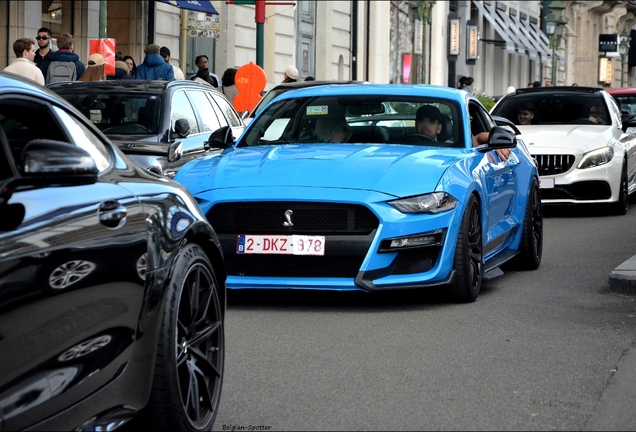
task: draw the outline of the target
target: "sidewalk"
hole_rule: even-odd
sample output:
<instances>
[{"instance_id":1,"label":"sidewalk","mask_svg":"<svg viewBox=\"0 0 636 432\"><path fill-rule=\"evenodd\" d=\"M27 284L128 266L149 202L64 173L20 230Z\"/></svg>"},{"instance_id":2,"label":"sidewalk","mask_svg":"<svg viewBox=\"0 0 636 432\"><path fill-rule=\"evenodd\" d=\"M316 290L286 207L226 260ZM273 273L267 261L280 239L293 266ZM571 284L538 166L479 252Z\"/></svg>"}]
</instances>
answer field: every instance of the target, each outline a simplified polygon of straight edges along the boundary
<instances>
[{"instance_id":1,"label":"sidewalk","mask_svg":"<svg viewBox=\"0 0 636 432\"><path fill-rule=\"evenodd\" d=\"M610 292L625 294L636 295L636 255L621 264L610 273L609 280L609 288Z\"/></svg>"}]
</instances>

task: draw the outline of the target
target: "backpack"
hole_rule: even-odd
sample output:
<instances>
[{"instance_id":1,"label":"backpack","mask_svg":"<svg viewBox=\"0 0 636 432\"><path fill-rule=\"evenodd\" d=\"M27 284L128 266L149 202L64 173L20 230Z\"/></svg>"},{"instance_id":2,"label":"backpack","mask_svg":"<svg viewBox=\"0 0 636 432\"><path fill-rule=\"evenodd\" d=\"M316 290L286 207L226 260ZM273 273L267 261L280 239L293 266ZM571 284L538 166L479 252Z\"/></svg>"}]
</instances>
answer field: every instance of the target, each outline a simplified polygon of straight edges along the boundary
<instances>
[{"instance_id":1,"label":"backpack","mask_svg":"<svg viewBox=\"0 0 636 432\"><path fill-rule=\"evenodd\" d=\"M65 81L75 81L77 76L76 73L76 67L74 62L62 61L52 61L49 66L47 71L46 82L47 84Z\"/></svg>"}]
</instances>

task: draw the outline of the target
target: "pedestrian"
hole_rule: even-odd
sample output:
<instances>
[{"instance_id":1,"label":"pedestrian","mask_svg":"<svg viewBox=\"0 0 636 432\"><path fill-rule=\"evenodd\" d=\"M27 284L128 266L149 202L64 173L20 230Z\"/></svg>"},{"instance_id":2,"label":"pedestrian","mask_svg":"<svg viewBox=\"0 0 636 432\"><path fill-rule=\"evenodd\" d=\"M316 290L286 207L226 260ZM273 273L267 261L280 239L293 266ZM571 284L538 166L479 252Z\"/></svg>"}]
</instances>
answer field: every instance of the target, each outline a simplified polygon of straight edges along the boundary
<instances>
[{"instance_id":1,"label":"pedestrian","mask_svg":"<svg viewBox=\"0 0 636 432\"><path fill-rule=\"evenodd\" d=\"M282 82L283 83L297 82L298 76L298 71L296 67L292 65L288 65L284 72L284 78Z\"/></svg>"},{"instance_id":2,"label":"pedestrian","mask_svg":"<svg viewBox=\"0 0 636 432\"><path fill-rule=\"evenodd\" d=\"M509 86L507 89L506 93L508 94L510 93L514 93L516 90L514 86Z\"/></svg>"},{"instance_id":3,"label":"pedestrian","mask_svg":"<svg viewBox=\"0 0 636 432\"><path fill-rule=\"evenodd\" d=\"M38 46L38 48L35 53L34 61L40 69L43 61L43 60L49 53L53 52L50 47L52 37L51 30L47 28L43 27L38 30L36 38Z\"/></svg>"},{"instance_id":4,"label":"pedestrian","mask_svg":"<svg viewBox=\"0 0 636 432\"><path fill-rule=\"evenodd\" d=\"M129 69L129 73L132 79L134 79L136 75L137 68L136 64L134 60L130 55L127 55L123 57L123 61L128 65Z\"/></svg>"},{"instance_id":5,"label":"pedestrian","mask_svg":"<svg viewBox=\"0 0 636 432\"><path fill-rule=\"evenodd\" d=\"M149 44L144 50L146 55L142 64L137 67L135 78L137 80L161 80L174 81L174 71L171 65L167 64L159 54L160 50L160 46L156 44Z\"/></svg>"},{"instance_id":6,"label":"pedestrian","mask_svg":"<svg viewBox=\"0 0 636 432\"><path fill-rule=\"evenodd\" d=\"M210 71L209 71L208 67L209 61L208 57L205 55L198 55L195 59L195 63L198 68L198 71L204 69L208 70L208 74L212 79L212 86L218 89L220 81L218 76ZM191 80L195 80L197 76L198 72L188 77Z\"/></svg>"},{"instance_id":7,"label":"pedestrian","mask_svg":"<svg viewBox=\"0 0 636 432\"><path fill-rule=\"evenodd\" d=\"M184 80L185 78L183 73L181 69L175 65L171 64L170 62L170 58L171 54L169 49L164 46L160 48L160 55L164 60L166 63L170 64L173 68L173 69L175 80Z\"/></svg>"},{"instance_id":8,"label":"pedestrian","mask_svg":"<svg viewBox=\"0 0 636 432\"><path fill-rule=\"evenodd\" d=\"M68 33L61 33L57 40L58 51L50 53L43 59L41 69L44 76L46 84L64 81L74 81L82 78L85 71L85 66L80 60L78 55L73 52L74 48L74 39L72 35Z\"/></svg>"},{"instance_id":9,"label":"pedestrian","mask_svg":"<svg viewBox=\"0 0 636 432\"><path fill-rule=\"evenodd\" d=\"M464 90L470 93L472 93L472 88L474 81L473 77L464 76L459 79L459 89Z\"/></svg>"},{"instance_id":10,"label":"pedestrian","mask_svg":"<svg viewBox=\"0 0 636 432\"><path fill-rule=\"evenodd\" d=\"M115 74L106 76L106 80L131 80L133 79L130 74L130 70L128 65L123 61L115 61Z\"/></svg>"},{"instance_id":11,"label":"pedestrian","mask_svg":"<svg viewBox=\"0 0 636 432\"><path fill-rule=\"evenodd\" d=\"M541 86L541 82L537 80L533 82L533 88L540 88Z\"/></svg>"},{"instance_id":12,"label":"pedestrian","mask_svg":"<svg viewBox=\"0 0 636 432\"><path fill-rule=\"evenodd\" d=\"M233 68L229 68L225 70L222 76L221 81L222 86L220 88L221 93L223 93L229 101L233 104L234 97L239 93L235 85L235 76L238 70L239 69Z\"/></svg>"},{"instance_id":13,"label":"pedestrian","mask_svg":"<svg viewBox=\"0 0 636 432\"><path fill-rule=\"evenodd\" d=\"M207 68L201 68L203 69L199 69L195 75L195 77L194 81L204 83L216 88L214 85L215 84L212 78L209 74L209 72Z\"/></svg>"},{"instance_id":14,"label":"pedestrian","mask_svg":"<svg viewBox=\"0 0 636 432\"><path fill-rule=\"evenodd\" d=\"M572 86L578 86L578 84L576 83L572 83L571 87Z\"/></svg>"},{"instance_id":15,"label":"pedestrian","mask_svg":"<svg viewBox=\"0 0 636 432\"><path fill-rule=\"evenodd\" d=\"M527 88L532 88L534 87L534 83L533 82L529 82L527 86Z\"/></svg>"},{"instance_id":16,"label":"pedestrian","mask_svg":"<svg viewBox=\"0 0 636 432\"><path fill-rule=\"evenodd\" d=\"M545 83L545 87L549 87L552 86L552 82L550 80L546 80Z\"/></svg>"},{"instance_id":17,"label":"pedestrian","mask_svg":"<svg viewBox=\"0 0 636 432\"><path fill-rule=\"evenodd\" d=\"M35 42L33 39L21 38L14 42L13 46L13 50L17 58L8 66L4 70L5 72L9 72L31 80L41 85L45 85L45 80L41 71L34 62L35 54Z\"/></svg>"},{"instance_id":18,"label":"pedestrian","mask_svg":"<svg viewBox=\"0 0 636 432\"><path fill-rule=\"evenodd\" d=\"M315 81L315 78L312 76L307 76L304 81Z\"/></svg>"},{"instance_id":19,"label":"pedestrian","mask_svg":"<svg viewBox=\"0 0 636 432\"><path fill-rule=\"evenodd\" d=\"M100 53L95 53L90 55L87 65L87 69L84 74L78 81L86 82L103 81L105 80L104 68L105 62L104 58Z\"/></svg>"}]
</instances>

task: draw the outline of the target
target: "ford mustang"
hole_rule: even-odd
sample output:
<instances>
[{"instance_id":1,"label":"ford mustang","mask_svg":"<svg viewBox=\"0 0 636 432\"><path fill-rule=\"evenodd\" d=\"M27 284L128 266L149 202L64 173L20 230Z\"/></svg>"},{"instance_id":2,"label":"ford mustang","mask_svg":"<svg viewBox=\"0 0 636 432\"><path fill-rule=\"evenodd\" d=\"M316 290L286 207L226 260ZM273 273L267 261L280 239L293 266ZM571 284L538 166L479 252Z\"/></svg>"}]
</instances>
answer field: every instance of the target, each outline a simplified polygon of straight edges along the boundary
<instances>
[{"instance_id":1,"label":"ford mustang","mask_svg":"<svg viewBox=\"0 0 636 432\"><path fill-rule=\"evenodd\" d=\"M469 302L477 299L485 273L508 261L521 268L536 269L541 261L543 237L539 182L535 163L510 126L497 125L476 98L469 93L445 87L353 84L299 89L279 95L258 114L235 144L228 129L215 132L208 140L215 146L227 146L222 153L190 162L181 169L176 177L194 196L220 239L228 272L227 287L231 289L305 289L373 291L446 286L454 301ZM509 157L500 159L501 149L512 149ZM473 136L486 136L481 145Z\"/></svg>"},{"instance_id":2,"label":"ford mustang","mask_svg":"<svg viewBox=\"0 0 636 432\"><path fill-rule=\"evenodd\" d=\"M517 124L521 134L519 138L525 142L538 165L542 200L543 204L559 204L606 203L613 207L617 214L626 214L629 204L629 195L636 191L636 136L626 133L628 128L636 126L636 121L628 116L623 116L616 102L607 92L598 88L565 86L530 89L520 89L503 97L492 110L493 115L504 117Z\"/></svg>"}]
</instances>

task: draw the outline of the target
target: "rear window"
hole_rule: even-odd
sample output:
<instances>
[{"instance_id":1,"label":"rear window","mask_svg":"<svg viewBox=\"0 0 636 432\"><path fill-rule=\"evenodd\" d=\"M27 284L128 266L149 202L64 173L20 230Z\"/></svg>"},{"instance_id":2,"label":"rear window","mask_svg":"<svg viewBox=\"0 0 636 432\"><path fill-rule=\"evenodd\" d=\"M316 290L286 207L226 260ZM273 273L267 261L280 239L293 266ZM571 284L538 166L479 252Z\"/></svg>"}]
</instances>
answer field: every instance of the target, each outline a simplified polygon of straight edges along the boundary
<instances>
[{"instance_id":1,"label":"rear window","mask_svg":"<svg viewBox=\"0 0 636 432\"><path fill-rule=\"evenodd\" d=\"M160 94L154 93L130 92L123 93L107 92L95 89L90 92L64 92L56 89L57 93L73 105L81 112L96 126L106 134L157 134L159 127L161 100Z\"/></svg>"},{"instance_id":2,"label":"rear window","mask_svg":"<svg viewBox=\"0 0 636 432\"><path fill-rule=\"evenodd\" d=\"M495 108L491 114L506 118L518 125L551 125L574 124L608 125L611 121L605 101L601 94L596 93L588 94L579 94L571 92L565 93L549 93L541 92L512 95L505 98Z\"/></svg>"}]
</instances>

